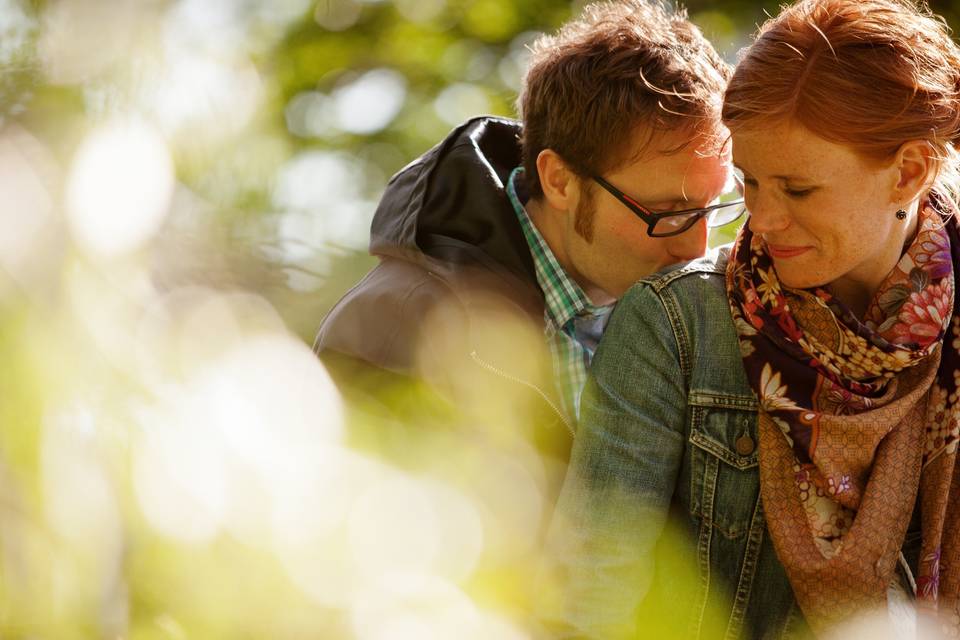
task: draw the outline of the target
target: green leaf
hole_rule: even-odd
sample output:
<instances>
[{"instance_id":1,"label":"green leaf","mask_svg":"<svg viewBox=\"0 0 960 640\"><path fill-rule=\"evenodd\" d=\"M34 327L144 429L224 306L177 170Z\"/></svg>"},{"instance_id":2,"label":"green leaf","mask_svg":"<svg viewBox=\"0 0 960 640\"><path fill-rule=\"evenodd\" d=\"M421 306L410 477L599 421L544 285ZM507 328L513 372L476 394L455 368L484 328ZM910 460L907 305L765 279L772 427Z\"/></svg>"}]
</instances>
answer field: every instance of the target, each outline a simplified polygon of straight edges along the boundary
<instances>
[{"instance_id":1,"label":"green leaf","mask_svg":"<svg viewBox=\"0 0 960 640\"><path fill-rule=\"evenodd\" d=\"M881 309L888 317L896 314L907 300L912 290L903 284L892 287L881 295L878 301Z\"/></svg>"},{"instance_id":2,"label":"green leaf","mask_svg":"<svg viewBox=\"0 0 960 640\"><path fill-rule=\"evenodd\" d=\"M897 323L898 319L897 315L890 315L877 329L877 333L882 333L888 330Z\"/></svg>"}]
</instances>

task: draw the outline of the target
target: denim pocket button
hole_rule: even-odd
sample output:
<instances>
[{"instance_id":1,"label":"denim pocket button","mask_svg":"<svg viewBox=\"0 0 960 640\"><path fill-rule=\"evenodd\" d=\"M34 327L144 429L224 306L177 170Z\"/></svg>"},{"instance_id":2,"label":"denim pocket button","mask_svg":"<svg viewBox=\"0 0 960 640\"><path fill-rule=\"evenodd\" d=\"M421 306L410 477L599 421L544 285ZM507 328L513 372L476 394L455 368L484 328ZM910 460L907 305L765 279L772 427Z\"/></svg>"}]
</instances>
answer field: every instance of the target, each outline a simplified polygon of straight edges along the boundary
<instances>
[{"instance_id":1,"label":"denim pocket button","mask_svg":"<svg viewBox=\"0 0 960 640\"><path fill-rule=\"evenodd\" d=\"M743 456L751 455L755 448L755 443L750 435L744 434L736 439L735 446L737 453Z\"/></svg>"}]
</instances>

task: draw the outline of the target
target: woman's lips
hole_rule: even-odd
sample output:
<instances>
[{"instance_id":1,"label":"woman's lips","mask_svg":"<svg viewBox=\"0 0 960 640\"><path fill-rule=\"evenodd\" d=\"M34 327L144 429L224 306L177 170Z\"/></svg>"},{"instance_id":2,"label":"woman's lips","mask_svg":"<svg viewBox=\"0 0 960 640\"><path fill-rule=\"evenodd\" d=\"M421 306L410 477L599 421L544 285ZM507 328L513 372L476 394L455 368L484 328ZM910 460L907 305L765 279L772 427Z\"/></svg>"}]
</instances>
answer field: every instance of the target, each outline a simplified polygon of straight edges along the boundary
<instances>
[{"instance_id":1,"label":"woman's lips","mask_svg":"<svg viewBox=\"0 0 960 640\"><path fill-rule=\"evenodd\" d=\"M798 256L806 252L812 248L807 246L773 245L769 244L767 246L767 251L772 257L780 259L790 258Z\"/></svg>"}]
</instances>

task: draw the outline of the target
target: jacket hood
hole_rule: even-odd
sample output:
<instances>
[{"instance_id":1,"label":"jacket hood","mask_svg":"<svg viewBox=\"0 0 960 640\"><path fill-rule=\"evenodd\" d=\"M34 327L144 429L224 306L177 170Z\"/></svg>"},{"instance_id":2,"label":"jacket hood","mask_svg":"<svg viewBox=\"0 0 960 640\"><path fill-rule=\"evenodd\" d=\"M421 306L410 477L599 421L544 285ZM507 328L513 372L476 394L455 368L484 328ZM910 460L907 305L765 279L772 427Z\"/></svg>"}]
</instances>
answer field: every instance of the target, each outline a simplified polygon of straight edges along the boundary
<instances>
[{"instance_id":1,"label":"jacket hood","mask_svg":"<svg viewBox=\"0 0 960 640\"><path fill-rule=\"evenodd\" d=\"M373 255L398 258L422 264L449 276L463 268L477 267L535 283L535 270L529 250L506 192L506 185L511 171L521 163L520 123L507 118L480 117L469 120L455 129L439 144L405 167L392 177L374 215L371 230L370 251Z\"/></svg>"}]
</instances>

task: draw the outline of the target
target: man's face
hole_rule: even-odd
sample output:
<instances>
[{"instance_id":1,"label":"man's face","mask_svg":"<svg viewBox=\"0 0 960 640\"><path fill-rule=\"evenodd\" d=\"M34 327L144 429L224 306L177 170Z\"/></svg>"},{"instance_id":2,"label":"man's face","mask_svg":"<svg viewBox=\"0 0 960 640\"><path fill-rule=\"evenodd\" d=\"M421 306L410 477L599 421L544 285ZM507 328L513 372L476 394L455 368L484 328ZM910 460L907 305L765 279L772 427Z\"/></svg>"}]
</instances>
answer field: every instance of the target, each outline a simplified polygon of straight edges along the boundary
<instances>
[{"instance_id":1,"label":"man's face","mask_svg":"<svg viewBox=\"0 0 960 640\"><path fill-rule=\"evenodd\" d=\"M706 217L681 235L663 238L649 237L646 223L613 196L591 180L578 180L578 197L567 217L563 240L568 270L597 304L619 298L639 279L670 265L698 258L705 252L707 239ZM651 211L674 211L707 206L722 193L729 174L728 157L703 151L709 146L705 136L684 132L667 132L657 136L647 144L645 152L627 165L603 175L608 182ZM588 240L575 229L576 211L593 207L592 239ZM643 132L637 132L635 148L647 141ZM680 151L672 152L692 136L696 137Z\"/></svg>"}]
</instances>

